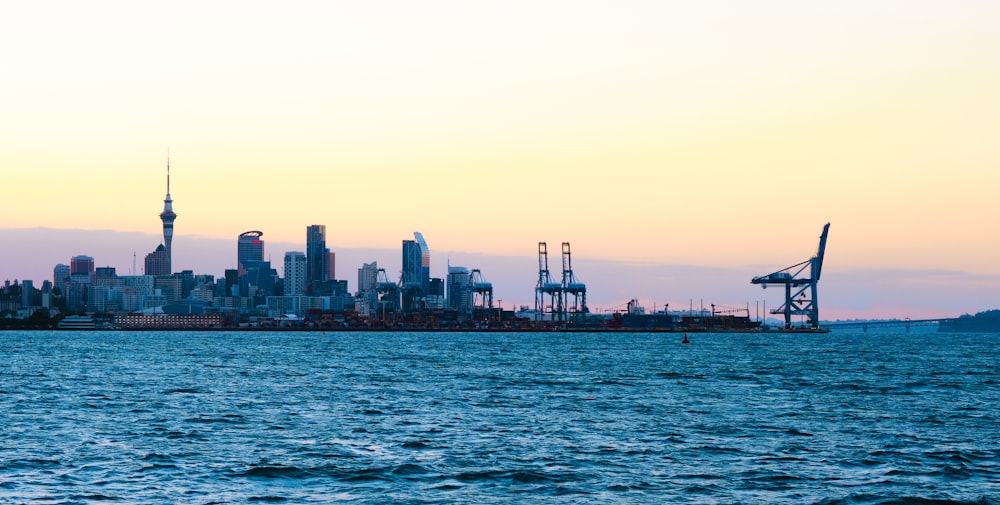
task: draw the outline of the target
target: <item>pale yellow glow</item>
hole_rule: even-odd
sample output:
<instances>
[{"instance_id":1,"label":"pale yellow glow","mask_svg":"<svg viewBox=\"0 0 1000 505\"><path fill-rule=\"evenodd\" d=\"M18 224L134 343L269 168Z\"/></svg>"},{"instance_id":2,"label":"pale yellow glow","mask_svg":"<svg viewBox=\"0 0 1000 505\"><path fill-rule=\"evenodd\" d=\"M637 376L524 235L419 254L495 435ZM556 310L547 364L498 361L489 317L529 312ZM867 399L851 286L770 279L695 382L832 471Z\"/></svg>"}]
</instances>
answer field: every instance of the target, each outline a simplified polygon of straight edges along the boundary
<instances>
[{"instance_id":1,"label":"pale yellow glow","mask_svg":"<svg viewBox=\"0 0 1000 505\"><path fill-rule=\"evenodd\" d=\"M452 2L189 3L157 5L128 2L21 2L5 8L3 77L0 81L0 164L5 192L0 202L0 227L67 227L157 232L164 194L166 151L170 147L177 233L231 238L248 229L264 229L269 240L302 242L307 224L324 223L334 247L394 247L420 229L436 249L533 255L537 241L572 241L577 256L703 264L781 264L807 258L824 223L833 221L830 262L842 267L937 267L999 273L1000 234L994 233L1000 166L1000 4L992 2Z\"/></svg>"}]
</instances>

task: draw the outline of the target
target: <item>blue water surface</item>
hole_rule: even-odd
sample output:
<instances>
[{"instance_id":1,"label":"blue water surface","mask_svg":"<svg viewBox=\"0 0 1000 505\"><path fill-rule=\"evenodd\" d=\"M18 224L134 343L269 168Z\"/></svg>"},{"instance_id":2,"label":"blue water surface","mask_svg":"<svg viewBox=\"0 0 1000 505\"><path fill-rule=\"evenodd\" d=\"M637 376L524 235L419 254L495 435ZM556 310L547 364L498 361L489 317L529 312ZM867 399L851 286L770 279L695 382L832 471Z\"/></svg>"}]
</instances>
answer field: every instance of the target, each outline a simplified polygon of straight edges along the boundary
<instances>
[{"instance_id":1,"label":"blue water surface","mask_svg":"<svg viewBox=\"0 0 1000 505\"><path fill-rule=\"evenodd\" d=\"M692 334L686 346L676 334L550 333L0 332L0 503L92 503L645 503L1000 504L1000 335L835 333L816 335Z\"/></svg>"}]
</instances>

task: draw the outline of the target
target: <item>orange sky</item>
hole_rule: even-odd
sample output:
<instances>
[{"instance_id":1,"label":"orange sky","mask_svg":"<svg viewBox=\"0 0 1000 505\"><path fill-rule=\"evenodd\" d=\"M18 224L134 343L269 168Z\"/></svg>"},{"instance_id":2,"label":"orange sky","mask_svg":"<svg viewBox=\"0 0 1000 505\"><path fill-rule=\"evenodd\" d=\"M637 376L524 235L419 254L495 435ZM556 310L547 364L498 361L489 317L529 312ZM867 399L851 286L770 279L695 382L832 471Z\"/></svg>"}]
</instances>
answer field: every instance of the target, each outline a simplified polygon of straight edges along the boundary
<instances>
[{"instance_id":1,"label":"orange sky","mask_svg":"<svg viewBox=\"0 0 1000 505\"><path fill-rule=\"evenodd\" d=\"M171 154L177 233L226 238L259 228L273 241L302 242L307 224L326 224L332 247L393 247L419 229L437 250L533 255L538 241L571 241L578 257L716 266L785 264L811 252L822 224L832 222L829 268L950 268L985 275L999 274L1000 235L991 231L998 210L1000 93L1000 4L993 2L625 2L430 2L302 2L293 6L248 2L182 2L165 7L122 2L25 2L5 8L4 79L0 79L0 163L6 191L0 202L0 228L53 227L158 232L168 146Z\"/></svg>"}]
</instances>

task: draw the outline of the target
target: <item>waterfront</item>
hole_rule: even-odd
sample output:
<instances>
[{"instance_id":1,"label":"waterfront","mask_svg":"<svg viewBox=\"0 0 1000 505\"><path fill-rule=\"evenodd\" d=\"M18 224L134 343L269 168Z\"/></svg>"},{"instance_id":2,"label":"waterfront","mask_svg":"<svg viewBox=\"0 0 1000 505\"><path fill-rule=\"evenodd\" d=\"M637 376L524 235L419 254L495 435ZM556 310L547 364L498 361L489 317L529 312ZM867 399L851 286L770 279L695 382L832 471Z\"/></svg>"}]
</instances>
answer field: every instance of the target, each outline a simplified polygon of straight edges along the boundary
<instances>
[{"instance_id":1,"label":"waterfront","mask_svg":"<svg viewBox=\"0 0 1000 505\"><path fill-rule=\"evenodd\" d=\"M7 503L247 503L251 502L462 503L504 502L623 503L936 503L997 503L1000 498L1000 363L997 334L914 335L841 332L819 335L773 334L693 334L688 346L676 334L536 333L24 332L0 332L0 501Z\"/></svg>"}]
</instances>

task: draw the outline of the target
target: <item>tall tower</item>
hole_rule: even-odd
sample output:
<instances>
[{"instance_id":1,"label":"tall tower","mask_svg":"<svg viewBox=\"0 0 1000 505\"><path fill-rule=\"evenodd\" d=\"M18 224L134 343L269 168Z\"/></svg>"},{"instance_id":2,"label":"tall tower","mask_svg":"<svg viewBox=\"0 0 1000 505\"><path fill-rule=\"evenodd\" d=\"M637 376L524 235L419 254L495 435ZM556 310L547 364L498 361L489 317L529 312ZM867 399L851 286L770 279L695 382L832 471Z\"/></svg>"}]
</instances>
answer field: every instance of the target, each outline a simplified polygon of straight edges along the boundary
<instances>
[{"instance_id":1,"label":"tall tower","mask_svg":"<svg viewBox=\"0 0 1000 505\"><path fill-rule=\"evenodd\" d=\"M164 209L160 214L160 218L163 224L163 232L164 244L166 252L167 271L172 273L172 251L171 247L173 232L173 223L177 216L173 211L172 206L172 201L170 193L170 175L169 152L168 150L167 167L167 191L164 203Z\"/></svg>"},{"instance_id":2,"label":"tall tower","mask_svg":"<svg viewBox=\"0 0 1000 505\"><path fill-rule=\"evenodd\" d=\"M284 277L283 292L285 296L300 296L304 294L306 290L307 255L301 252L285 252L284 263Z\"/></svg>"},{"instance_id":3,"label":"tall tower","mask_svg":"<svg viewBox=\"0 0 1000 505\"><path fill-rule=\"evenodd\" d=\"M329 280L329 249L326 248L325 233L325 225L309 225L307 229L306 254L307 261L306 278L306 292L309 294L315 294L321 291L326 282Z\"/></svg>"},{"instance_id":4,"label":"tall tower","mask_svg":"<svg viewBox=\"0 0 1000 505\"><path fill-rule=\"evenodd\" d=\"M246 271L246 269L250 267L252 262L260 262L264 261L264 242L261 238L264 232L258 231L248 231L239 235L238 240L238 251L237 266L241 273Z\"/></svg>"}]
</instances>

